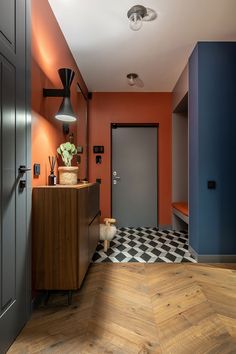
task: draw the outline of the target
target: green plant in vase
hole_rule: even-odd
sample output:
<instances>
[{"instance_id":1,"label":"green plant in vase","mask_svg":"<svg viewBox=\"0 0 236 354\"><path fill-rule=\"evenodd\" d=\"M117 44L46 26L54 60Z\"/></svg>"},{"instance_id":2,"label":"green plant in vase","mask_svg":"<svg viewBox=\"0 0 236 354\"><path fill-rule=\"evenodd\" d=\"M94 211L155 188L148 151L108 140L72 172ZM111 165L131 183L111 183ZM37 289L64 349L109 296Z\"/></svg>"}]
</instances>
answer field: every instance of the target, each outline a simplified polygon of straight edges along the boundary
<instances>
[{"instance_id":1,"label":"green plant in vase","mask_svg":"<svg viewBox=\"0 0 236 354\"><path fill-rule=\"evenodd\" d=\"M70 143L71 142L67 142L62 144L57 148L57 151L60 156L61 154L62 160L67 167L71 166L71 162L73 158L73 156L77 154L77 150L74 144Z\"/></svg>"},{"instance_id":2,"label":"green plant in vase","mask_svg":"<svg viewBox=\"0 0 236 354\"><path fill-rule=\"evenodd\" d=\"M59 172L59 183L65 185L73 185L78 183L78 167L76 166L71 166L71 161L72 163L73 156L77 154L77 150L74 144L73 144L69 142L64 142L66 143L60 144L60 145L57 149L58 154L60 155L65 166L66 167L60 167L58 168Z\"/></svg>"}]
</instances>

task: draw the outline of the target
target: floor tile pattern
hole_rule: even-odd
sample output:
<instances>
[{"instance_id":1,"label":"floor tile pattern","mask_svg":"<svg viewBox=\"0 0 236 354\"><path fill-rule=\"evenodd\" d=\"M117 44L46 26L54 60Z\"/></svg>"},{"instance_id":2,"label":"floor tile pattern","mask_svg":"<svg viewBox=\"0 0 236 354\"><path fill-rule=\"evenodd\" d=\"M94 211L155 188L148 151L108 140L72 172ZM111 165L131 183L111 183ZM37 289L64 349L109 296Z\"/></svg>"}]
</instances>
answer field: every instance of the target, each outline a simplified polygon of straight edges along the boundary
<instances>
[{"instance_id":1,"label":"floor tile pattern","mask_svg":"<svg viewBox=\"0 0 236 354\"><path fill-rule=\"evenodd\" d=\"M103 247L103 242L99 243L93 258L93 263L104 263L108 262L117 263L135 262L148 263L163 262L168 263L195 262L194 258L191 255L188 250L188 236L186 232L179 232L171 230L163 230L161 231L156 228L150 228L144 227L134 228L130 227L128 228L122 228L118 229L117 234L111 242L108 250L105 254Z\"/></svg>"}]
</instances>

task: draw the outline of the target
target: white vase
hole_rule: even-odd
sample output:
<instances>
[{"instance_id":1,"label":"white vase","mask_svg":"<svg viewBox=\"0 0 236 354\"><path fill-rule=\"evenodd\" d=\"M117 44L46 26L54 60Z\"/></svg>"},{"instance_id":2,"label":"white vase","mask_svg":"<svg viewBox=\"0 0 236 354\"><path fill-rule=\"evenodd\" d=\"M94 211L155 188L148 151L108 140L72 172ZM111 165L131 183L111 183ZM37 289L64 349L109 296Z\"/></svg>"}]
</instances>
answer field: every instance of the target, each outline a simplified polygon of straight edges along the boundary
<instances>
[{"instance_id":1,"label":"white vase","mask_svg":"<svg viewBox=\"0 0 236 354\"><path fill-rule=\"evenodd\" d=\"M78 167L76 166L69 166L71 167L64 166L60 166L62 167L58 167L59 175L59 184L62 185L76 185L78 182Z\"/></svg>"}]
</instances>

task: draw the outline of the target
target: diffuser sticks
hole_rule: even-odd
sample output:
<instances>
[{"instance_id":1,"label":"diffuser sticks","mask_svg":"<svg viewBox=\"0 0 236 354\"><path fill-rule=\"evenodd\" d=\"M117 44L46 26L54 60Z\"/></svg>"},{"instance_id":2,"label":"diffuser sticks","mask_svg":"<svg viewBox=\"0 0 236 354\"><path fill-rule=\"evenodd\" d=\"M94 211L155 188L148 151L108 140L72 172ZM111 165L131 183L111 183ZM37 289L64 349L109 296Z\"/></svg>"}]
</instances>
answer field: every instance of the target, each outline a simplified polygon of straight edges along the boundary
<instances>
[{"instance_id":1,"label":"diffuser sticks","mask_svg":"<svg viewBox=\"0 0 236 354\"><path fill-rule=\"evenodd\" d=\"M50 175L48 177L48 185L56 185L56 175L54 173L55 165L57 160L56 156L49 156L48 159L49 159L50 169Z\"/></svg>"}]
</instances>

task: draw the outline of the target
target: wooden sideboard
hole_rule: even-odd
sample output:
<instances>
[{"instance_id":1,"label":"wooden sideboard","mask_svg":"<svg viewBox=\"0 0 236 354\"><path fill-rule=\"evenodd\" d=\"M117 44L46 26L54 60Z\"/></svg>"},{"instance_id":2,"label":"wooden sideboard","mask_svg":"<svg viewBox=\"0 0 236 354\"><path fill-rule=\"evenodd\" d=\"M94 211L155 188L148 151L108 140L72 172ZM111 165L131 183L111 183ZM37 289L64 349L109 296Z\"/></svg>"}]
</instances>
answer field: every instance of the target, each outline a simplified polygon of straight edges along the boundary
<instances>
[{"instance_id":1,"label":"wooden sideboard","mask_svg":"<svg viewBox=\"0 0 236 354\"><path fill-rule=\"evenodd\" d=\"M84 184L86 185L66 186L42 186L33 188L33 263L34 285L36 290L77 290L81 285L95 250L99 239L99 224L100 220L99 197L99 184Z\"/></svg>"}]
</instances>

